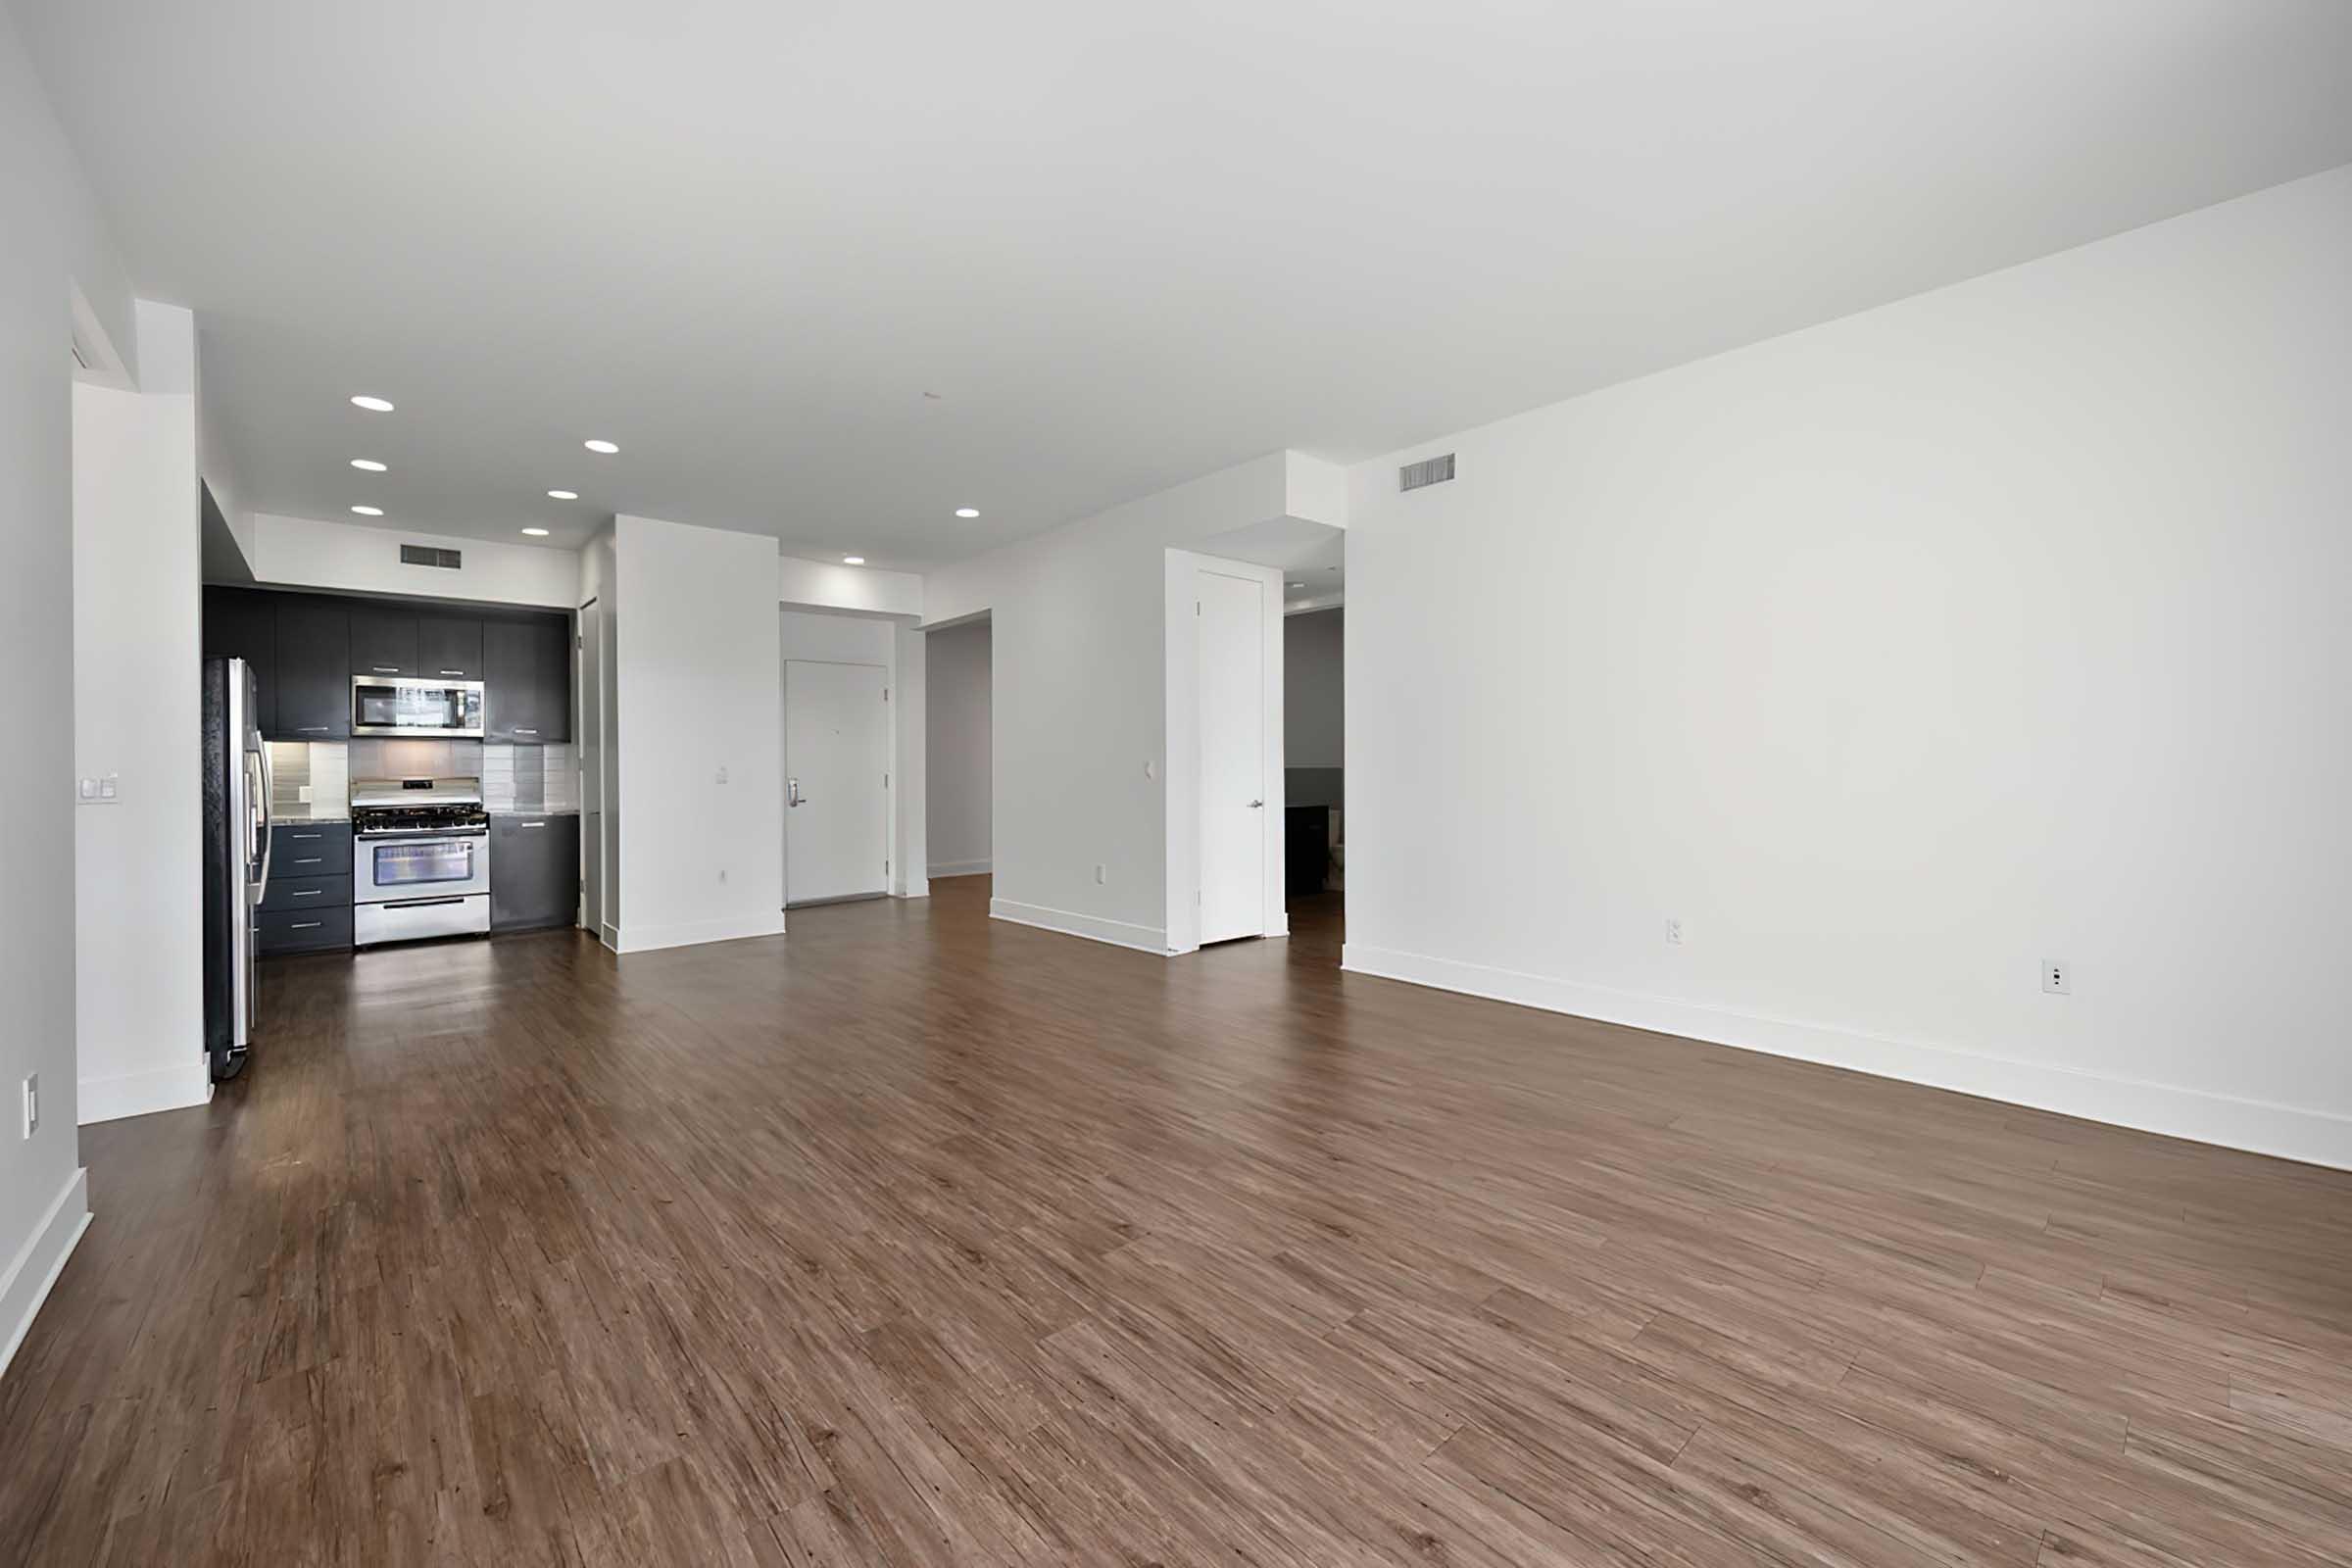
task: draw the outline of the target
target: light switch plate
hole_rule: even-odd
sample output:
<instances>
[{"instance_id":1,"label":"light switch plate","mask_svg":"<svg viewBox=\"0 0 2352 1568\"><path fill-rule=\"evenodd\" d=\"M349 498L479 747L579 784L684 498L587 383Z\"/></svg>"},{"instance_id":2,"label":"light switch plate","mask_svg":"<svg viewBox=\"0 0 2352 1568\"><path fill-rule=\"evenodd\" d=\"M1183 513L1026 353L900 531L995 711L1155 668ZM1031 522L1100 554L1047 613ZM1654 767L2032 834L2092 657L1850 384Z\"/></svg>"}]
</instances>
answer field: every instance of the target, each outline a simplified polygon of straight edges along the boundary
<instances>
[{"instance_id":1,"label":"light switch plate","mask_svg":"<svg viewBox=\"0 0 2352 1568\"><path fill-rule=\"evenodd\" d=\"M27 1076L24 1082L23 1136L28 1139L37 1128L39 1120L39 1094L38 1073Z\"/></svg>"}]
</instances>

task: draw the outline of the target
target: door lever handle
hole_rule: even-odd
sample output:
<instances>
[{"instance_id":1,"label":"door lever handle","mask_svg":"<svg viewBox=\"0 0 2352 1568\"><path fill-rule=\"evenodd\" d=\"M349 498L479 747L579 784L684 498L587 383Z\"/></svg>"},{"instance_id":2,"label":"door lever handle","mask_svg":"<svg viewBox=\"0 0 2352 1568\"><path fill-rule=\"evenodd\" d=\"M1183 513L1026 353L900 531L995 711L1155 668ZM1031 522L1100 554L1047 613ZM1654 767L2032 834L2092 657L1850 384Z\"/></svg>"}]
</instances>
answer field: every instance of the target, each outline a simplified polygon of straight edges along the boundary
<instances>
[{"instance_id":1,"label":"door lever handle","mask_svg":"<svg viewBox=\"0 0 2352 1568\"><path fill-rule=\"evenodd\" d=\"M1262 799L1256 799L1248 803L1250 808L1262 808L1264 803Z\"/></svg>"}]
</instances>

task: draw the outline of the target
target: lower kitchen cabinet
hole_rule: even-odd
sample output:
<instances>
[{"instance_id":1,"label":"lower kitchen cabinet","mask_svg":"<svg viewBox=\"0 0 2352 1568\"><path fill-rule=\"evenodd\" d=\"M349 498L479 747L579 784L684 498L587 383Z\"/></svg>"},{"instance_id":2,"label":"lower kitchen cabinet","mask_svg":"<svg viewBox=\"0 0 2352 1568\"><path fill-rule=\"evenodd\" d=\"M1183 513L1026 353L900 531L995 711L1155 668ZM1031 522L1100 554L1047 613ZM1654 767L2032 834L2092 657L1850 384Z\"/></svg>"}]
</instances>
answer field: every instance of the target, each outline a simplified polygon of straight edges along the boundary
<instances>
[{"instance_id":1,"label":"lower kitchen cabinet","mask_svg":"<svg viewBox=\"0 0 2352 1568\"><path fill-rule=\"evenodd\" d=\"M491 926L494 932L571 924L575 918L579 892L579 817L575 812L500 814L492 817L490 841Z\"/></svg>"},{"instance_id":2,"label":"lower kitchen cabinet","mask_svg":"<svg viewBox=\"0 0 2352 1568\"><path fill-rule=\"evenodd\" d=\"M266 956L318 952L348 951L353 947L353 908L348 902L337 907L262 909L256 914L259 932L258 953Z\"/></svg>"}]
</instances>

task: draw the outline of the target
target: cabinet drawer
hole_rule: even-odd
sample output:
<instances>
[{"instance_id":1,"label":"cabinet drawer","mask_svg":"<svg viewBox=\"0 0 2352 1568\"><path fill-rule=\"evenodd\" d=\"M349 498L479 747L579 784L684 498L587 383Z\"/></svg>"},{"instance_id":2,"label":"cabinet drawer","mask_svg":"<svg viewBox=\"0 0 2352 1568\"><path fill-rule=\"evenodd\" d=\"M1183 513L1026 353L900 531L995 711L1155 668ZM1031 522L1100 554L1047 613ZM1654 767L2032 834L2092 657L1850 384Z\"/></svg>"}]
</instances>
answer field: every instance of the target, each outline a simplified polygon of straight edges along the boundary
<instances>
[{"instance_id":1,"label":"cabinet drawer","mask_svg":"<svg viewBox=\"0 0 2352 1568\"><path fill-rule=\"evenodd\" d=\"M352 864L352 825L347 821L280 823L271 830L271 880L339 875L348 878Z\"/></svg>"},{"instance_id":2,"label":"cabinet drawer","mask_svg":"<svg viewBox=\"0 0 2352 1568\"><path fill-rule=\"evenodd\" d=\"M258 913L259 951L265 956L318 951L347 950L352 947L353 911L348 904L338 907L316 909L264 909Z\"/></svg>"},{"instance_id":3,"label":"cabinet drawer","mask_svg":"<svg viewBox=\"0 0 2352 1568\"><path fill-rule=\"evenodd\" d=\"M276 910L312 910L349 906L353 902L350 876L287 876L273 869L261 908L266 912Z\"/></svg>"}]
</instances>

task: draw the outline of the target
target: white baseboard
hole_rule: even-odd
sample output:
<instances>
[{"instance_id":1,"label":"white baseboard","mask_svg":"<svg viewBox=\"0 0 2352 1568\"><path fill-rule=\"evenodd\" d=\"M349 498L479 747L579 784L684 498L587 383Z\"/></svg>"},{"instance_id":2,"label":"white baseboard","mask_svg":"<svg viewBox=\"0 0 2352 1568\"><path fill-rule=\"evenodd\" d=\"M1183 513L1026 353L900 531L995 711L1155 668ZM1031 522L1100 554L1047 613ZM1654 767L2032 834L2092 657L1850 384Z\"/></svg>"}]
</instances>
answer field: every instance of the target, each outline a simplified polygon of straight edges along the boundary
<instances>
[{"instance_id":1,"label":"white baseboard","mask_svg":"<svg viewBox=\"0 0 2352 1568\"><path fill-rule=\"evenodd\" d=\"M200 1054L185 1063L100 1078L84 1078L77 1082L77 1116L81 1125L205 1104L211 1100L214 1088L208 1059Z\"/></svg>"},{"instance_id":2,"label":"white baseboard","mask_svg":"<svg viewBox=\"0 0 2352 1568\"><path fill-rule=\"evenodd\" d=\"M1785 1020L1551 977L1348 943L1343 946L1342 969L1767 1054L1830 1065L2137 1130L2352 1170L2352 1118L2270 1102L2007 1058L1948 1047L1901 1042L1836 1027Z\"/></svg>"},{"instance_id":3,"label":"white baseboard","mask_svg":"<svg viewBox=\"0 0 2352 1568\"><path fill-rule=\"evenodd\" d=\"M930 865L927 875L934 879L950 878L968 875L991 874L993 861L987 858L982 859L941 862L935 862Z\"/></svg>"},{"instance_id":4,"label":"white baseboard","mask_svg":"<svg viewBox=\"0 0 2352 1568\"><path fill-rule=\"evenodd\" d=\"M1165 931L1127 922L992 898L989 910L993 918L1163 956L1167 955Z\"/></svg>"},{"instance_id":5,"label":"white baseboard","mask_svg":"<svg viewBox=\"0 0 2352 1568\"><path fill-rule=\"evenodd\" d=\"M661 926L623 927L609 942L618 954L630 954L694 945L782 934L785 928L782 910L770 911Z\"/></svg>"},{"instance_id":6,"label":"white baseboard","mask_svg":"<svg viewBox=\"0 0 2352 1568\"><path fill-rule=\"evenodd\" d=\"M87 1169L76 1167L0 1279L0 1371L4 1373L92 1217L87 1202Z\"/></svg>"}]
</instances>

